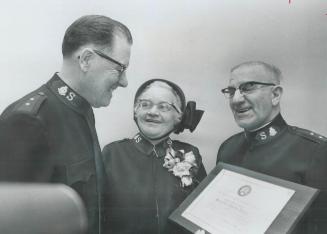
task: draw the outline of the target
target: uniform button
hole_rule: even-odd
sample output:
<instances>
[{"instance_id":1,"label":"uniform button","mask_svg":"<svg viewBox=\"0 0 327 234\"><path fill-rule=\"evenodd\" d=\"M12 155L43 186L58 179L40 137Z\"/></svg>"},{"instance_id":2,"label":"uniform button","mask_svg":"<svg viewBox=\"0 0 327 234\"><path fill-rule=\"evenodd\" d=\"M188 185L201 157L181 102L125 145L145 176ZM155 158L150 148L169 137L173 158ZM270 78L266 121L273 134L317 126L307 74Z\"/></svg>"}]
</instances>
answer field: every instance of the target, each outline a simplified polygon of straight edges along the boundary
<instances>
[{"instance_id":1,"label":"uniform button","mask_svg":"<svg viewBox=\"0 0 327 234\"><path fill-rule=\"evenodd\" d=\"M324 137L320 136L318 137L321 139Z\"/></svg>"},{"instance_id":2,"label":"uniform button","mask_svg":"<svg viewBox=\"0 0 327 234\"><path fill-rule=\"evenodd\" d=\"M34 100L33 96L32 98L30 98L31 101L35 101Z\"/></svg>"},{"instance_id":3,"label":"uniform button","mask_svg":"<svg viewBox=\"0 0 327 234\"><path fill-rule=\"evenodd\" d=\"M28 106L31 104L27 102L27 103L24 104Z\"/></svg>"},{"instance_id":4,"label":"uniform button","mask_svg":"<svg viewBox=\"0 0 327 234\"><path fill-rule=\"evenodd\" d=\"M312 133L311 131L310 135L314 135L313 131Z\"/></svg>"},{"instance_id":5,"label":"uniform button","mask_svg":"<svg viewBox=\"0 0 327 234\"><path fill-rule=\"evenodd\" d=\"M39 95L44 96L45 95L44 92L38 92Z\"/></svg>"}]
</instances>

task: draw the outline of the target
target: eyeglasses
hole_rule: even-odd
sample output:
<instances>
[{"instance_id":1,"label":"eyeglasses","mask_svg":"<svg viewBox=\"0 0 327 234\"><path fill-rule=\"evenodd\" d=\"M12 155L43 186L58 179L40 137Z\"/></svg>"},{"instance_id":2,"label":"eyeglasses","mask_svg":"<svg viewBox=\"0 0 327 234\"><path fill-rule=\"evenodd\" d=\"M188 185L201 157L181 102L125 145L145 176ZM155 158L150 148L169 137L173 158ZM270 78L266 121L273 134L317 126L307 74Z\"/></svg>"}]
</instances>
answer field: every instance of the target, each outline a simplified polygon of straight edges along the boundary
<instances>
[{"instance_id":1,"label":"eyeglasses","mask_svg":"<svg viewBox=\"0 0 327 234\"><path fill-rule=\"evenodd\" d=\"M228 98L233 98L237 89L239 90L242 95L250 93L255 90L258 89L259 89L265 86L273 86L277 85L273 83L268 83L252 81L251 81L240 84L238 88L232 87L228 87L221 90L221 91L227 99ZM263 86L260 86L261 85Z\"/></svg>"},{"instance_id":2,"label":"eyeglasses","mask_svg":"<svg viewBox=\"0 0 327 234\"><path fill-rule=\"evenodd\" d=\"M156 104L149 100L143 99L139 99L136 104L137 104L137 107L142 109L143 110L149 110L153 108L153 106L156 106L159 111L162 112L168 112L174 109L179 113L181 113L181 110L172 103L164 102L160 102Z\"/></svg>"},{"instance_id":3,"label":"eyeglasses","mask_svg":"<svg viewBox=\"0 0 327 234\"><path fill-rule=\"evenodd\" d=\"M102 52L98 50L93 49L94 52L101 57L114 63L120 67L116 70L119 71L121 73L123 73L127 68L127 66L110 57Z\"/></svg>"}]
</instances>

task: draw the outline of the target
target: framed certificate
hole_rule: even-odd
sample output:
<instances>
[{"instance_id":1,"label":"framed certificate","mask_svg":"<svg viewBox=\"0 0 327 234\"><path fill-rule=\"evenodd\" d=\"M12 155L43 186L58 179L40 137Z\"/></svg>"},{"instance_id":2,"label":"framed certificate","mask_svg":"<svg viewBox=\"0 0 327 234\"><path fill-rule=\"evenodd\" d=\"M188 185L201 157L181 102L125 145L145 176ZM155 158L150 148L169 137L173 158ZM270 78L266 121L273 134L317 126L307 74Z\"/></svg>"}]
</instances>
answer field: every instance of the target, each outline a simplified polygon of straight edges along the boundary
<instances>
[{"instance_id":1,"label":"framed certificate","mask_svg":"<svg viewBox=\"0 0 327 234\"><path fill-rule=\"evenodd\" d=\"M207 177L174 212L170 215L170 219L183 227L193 233L199 229L203 229L212 234L234 234L238 233L246 234L279 233L290 233L318 194L318 190L313 188L287 181L242 168L223 163L219 163L210 173Z\"/></svg>"}]
</instances>

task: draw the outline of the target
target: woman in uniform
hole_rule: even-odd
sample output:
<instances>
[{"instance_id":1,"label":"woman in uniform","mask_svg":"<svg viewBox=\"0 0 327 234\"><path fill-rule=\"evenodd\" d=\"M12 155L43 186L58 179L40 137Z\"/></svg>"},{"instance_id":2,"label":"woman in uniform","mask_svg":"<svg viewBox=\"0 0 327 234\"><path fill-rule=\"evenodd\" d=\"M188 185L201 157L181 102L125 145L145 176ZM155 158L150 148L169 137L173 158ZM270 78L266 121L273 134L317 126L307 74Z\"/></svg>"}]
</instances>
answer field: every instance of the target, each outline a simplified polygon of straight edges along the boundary
<instances>
[{"instance_id":1,"label":"woman in uniform","mask_svg":"<svg viewBox=\"0 0 327 234\"><path fill-rule=\"evenodd\" d=\"M186 103L184 94L180 87L172 82L161 79L153 79L142 84L136 93L134 101L134 119L139 131L133 138L120 140L106 145L103 150L103 157L107 181L105 201L105 233L140 234L166 234L183 233L176 224L168 221L168 217L190 193L206 175L199 150L195 146L169 138L172 133L181 133L185 128L193 132L202 116L203 111L196 109L195 101Z\"/></svg>"}]
</instances>

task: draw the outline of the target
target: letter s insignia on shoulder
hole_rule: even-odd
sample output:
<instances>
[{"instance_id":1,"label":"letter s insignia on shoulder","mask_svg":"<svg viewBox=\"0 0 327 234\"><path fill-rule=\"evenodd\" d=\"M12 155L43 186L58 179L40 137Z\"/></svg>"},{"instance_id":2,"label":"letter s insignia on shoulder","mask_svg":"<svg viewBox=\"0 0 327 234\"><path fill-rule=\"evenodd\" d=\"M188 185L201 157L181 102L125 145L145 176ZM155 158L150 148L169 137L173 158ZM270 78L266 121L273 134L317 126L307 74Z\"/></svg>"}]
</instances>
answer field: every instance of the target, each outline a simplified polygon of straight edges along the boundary
<instances>
[{"instance_id":1,"label":"letter s insignia on shoulder","mask_svg":"<svg viewBox=\"0 0 327 234\"><path fill-rule=\"evenodd\" d=\"M70 93L65 97L70 101L71 101L75 98L73 97L76 97L76 94L72 92L68 92Z\"/></svg>"}]
</instances>

